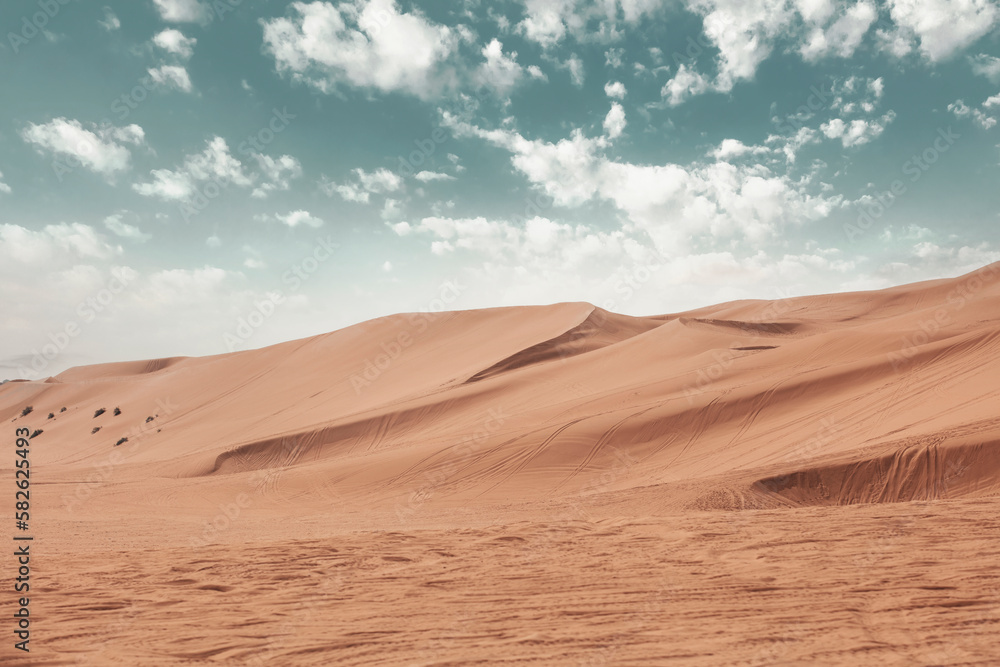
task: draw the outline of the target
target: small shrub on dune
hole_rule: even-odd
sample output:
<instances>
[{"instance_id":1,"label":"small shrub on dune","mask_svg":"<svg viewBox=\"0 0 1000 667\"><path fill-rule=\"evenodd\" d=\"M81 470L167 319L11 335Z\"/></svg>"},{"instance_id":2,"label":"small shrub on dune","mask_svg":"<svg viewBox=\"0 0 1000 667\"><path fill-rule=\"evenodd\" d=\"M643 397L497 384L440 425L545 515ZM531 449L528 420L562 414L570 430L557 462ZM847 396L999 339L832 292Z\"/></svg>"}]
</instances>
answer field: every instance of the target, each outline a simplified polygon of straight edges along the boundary
<instances>
[{"instance_id":1,"label":"small shrub on dune","mask_svg":"<svg viewBox=\"0 0 1000 667\"><path fill-rule=\"evenodd\" d=\"M154 417L152 416L148 416L145 421L145 423L148 423L154 420Z\"/></svg>"},{"instance_id":2,"label":"small shrub on dune","mask_svg":"<svg viewBox=\"0 0 1000 667\"><path fill-rule=\"evenodd\" d=\"M115 446L118 446L128 441L128 437L122 437L122 438L118 440L115 444Z\"/></svg>"},{"instance_id":3,"label":"small shrub on dune","mask_svg":"<svg viewBox=\"0 0 1000 667\"><path fill-rule=\"evenodd\" d=\"M60 413L64 412L68 409L65 406L60 409Z\"/></svg>"},{"instance_id":4,"label":"small shrub on dune","mask_svg":"<svg viewBox=\"0 0 1000 667\"><path fill-rule=\"evenodd\" d=\"M114 410L113 414L114 416L118 416L122 413L119 407L116 407Z\"/></svg>"},{"instance_id":5,"label":"small shrub on dune","mask_svg":"<svg viewBox=\"0 0 1000 667\"><path fill-rule=\"evenodd\" d=\"M28 405L24 408L20 414L21 417L27 416L29 414L33 411L33 406Z\"/></svg>"},{"instance_id":6,"label":"small shrub on dune","mask_svg":"<svg viewBox=\"0 0 1000 667\"><path fill-rule=\"evenodd\" d=\"M94 418L98 417L106 412L106 408L101 408L94 412Z\"/></svg>"},{"instance_id":7,"label":"small shrub on dune","mask_svg":"<svg viewBox=\"0 0 1000 667\"><path fill-rule=\"evenodd\" d=\"M100 426L99 426L93 428L91 434L95 434L102 429L101 428Z\"/></svg>"},{"instance_id":8,"label":"small shrub on dune","mask_svg":"<svg viewBox=\"0 0 1000 667\"><path fill-rule=\"evenodd\" d=\"M50 412L48 415L47 419L53 419L55 415L53 415L55 414Z\"/></svg>"},{"instance_id":9,"label":"small shrub on dune","mask_svg":"<svg viewBox=\"0 0 1000 667\"><path fill-rule=\"evenodd\" d=\"M29 439L32 439L39 435L43 433L43 430L39 429L36 429L29 437Z\"/></svg>"}]
</instances>

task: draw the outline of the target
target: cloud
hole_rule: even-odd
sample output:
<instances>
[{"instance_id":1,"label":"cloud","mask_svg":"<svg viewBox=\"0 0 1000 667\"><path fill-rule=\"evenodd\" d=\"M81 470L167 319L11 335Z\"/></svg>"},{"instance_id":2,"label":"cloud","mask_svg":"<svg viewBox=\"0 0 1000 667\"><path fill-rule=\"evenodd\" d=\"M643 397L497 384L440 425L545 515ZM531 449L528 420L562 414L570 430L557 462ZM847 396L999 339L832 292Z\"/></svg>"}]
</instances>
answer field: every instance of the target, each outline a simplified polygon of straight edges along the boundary
<instances>
[{"instance_id":1,"label":"cloud","mask_svg":"<svg viewBox=\"0 0 1000 667\"><path fill-rule=\"evenodd\" d=\"M619 81L609 82L605 85L604 90L606 95L611 98L621 100L625 97L627 92L624 84Z\"/></svg>"},{"instance_id":2,"label":"cloud","mask_svg":"<svg viewBox=\"0 0 1000 667\"><path fill-rule=\"evenodd\" d=\"M987 54L977 54L979 55L969 57L969 61L974 74L986 77L991 81L995 83L1000 82L1000 58L995 57Z\"/></svg>"},{"instance_id":3,"label":"cloud","mask_svg":"<svg viewBox=\"0 0 1000 667\"><path fill-rule=\"evenodd\" d=\"M571 81L576 87L582 87L585 81L585 69L582 61L574 52L565 63L565 67L569 70Z\"/></svg>"},{"instance_id":4,"label":"cloud","mask_svg":"<svg viewBox=\"0 0 1000 667\"><path fill-rule=\"evenodd\" d=\"M878 17L878 11L871 2L861 1L847 8L842 15L827 28L817 27L813 28L800 48L800 52L805 60L812 61L831 55L843 58L850 58L857 49L868 30Z\"/></svg>"},{"instance_id":5,"label":"cloud","mask_svg":"<svg viewBox=\"0 0 1000 667\"><path fill-rule=\"evenodd\" d=\"M919 40L919 47L924 56L932 61L945 60L991 31L1000 14L996 4L990 0L889 0L890 16L897 26L906 33L915 35Z\"/></svg>"},{"instance_id":6,"label":"cloud","mask_svg":"<svg viewBox=\"0 0 1000 667\"><path fill-rule=\"evenodd\" d=\"M248 188L252 183L252 179L244 172L242 163L230 154L226 140L216 136L208 142L203 152L186 156L183 164L175 170L160 169L151 171L152 182L132 184L133 189L142 196L156 197L168 201L188 201L195 195L201 183L213 182L221 186L232 184Z\"/></svg>"},{"instance_id":7,"label":"cloud","mask_svg":"<svg viewBox=\"0 0 1000 667\"><path fill-rule=\"evenodd\" d=\"M717 160L727 160L734 157L740 157L748 153L756 155L769 153L772 150L764 146L747 146L737 139L726 139L721 142L719 146L710 151L709 155Z\"/></svg>"},{"instance_id":8,"label":"cloud","mask_svg":"<svg viewBox=\"0 0 1000 667\"><path fill-rule=\"evenodd\" d=\"M988 130L997 125L997 119L987 114L980 109L973 109L967 106L960 98L946 107L951 112L958 118L972 117L973 121L983 129ZM983 104L983 108L991 108L1000 104L1000 95L996 95L986 100Z\"/></svg>"},{"instance_id":9,"label":"cloud","mask_svg":"<svg viewBox=\"0 0 1000 667\"><path fill-rule=\"evenodd\" d=\"M197 0L152 0L163 20L169 22L183 23L187 22L196 23L206 23L211 20L212 12L208 3Z\"/></svg>"},{"instance_id":10,"label":"cloud","mask_svg":"<svg viewBox=\"0 0 1000 667\"><path fill-rule=\"evenodd\" d=\"M394 0L355 0L335 6L327 2L295 2L291 4L291 16L262 20L265 51L274 57L277 71L309 84L324 92L330 92L344 85L362 88L372 88L384 92L403 91L424 98L434 97L450 84L451 73L444 64L456 50L459 38L458 31L432 22L419 13L400 12Z\"/></svg>"},{"instance_id":11,"label":"cloud","mask_svg":"<svg viewBox=\"0 0 1000 667\"><path fill-rule=\"evenodd\" d=\"M355 182L339 184L332 181L321 182L321 187L328 196L339 195L346 201L361 203L369 203L371 194L383 194L399 191L403 186L403 179L398 175L384 168L380 168L372 172L367 172L363 169L357 168L351 171L355 178Z\"/></svg>"},{"instance_id":12,"label":"cloud","mask_svg":"<svg viewBox=\"0 0 1000 667\"><path fill-rule=\"evenodd\" d=\"M323 220L314 216L305 210L296 210L284 215L275 215L276 219L289 227L294 228L301 225L316 228L320 227L324 224Z\"/></svg>"},{"instance_id":13,"label":"cloud","mask_svg":"<svg viewBox=\"0 0 1000 667\"><path fill-rule=\"evenodd\" d=\"M88 130L78 121L60 117L42 125L30 124L21 132L22 139L38 147L102 175L111 180L117 173L127 171L130 165L131 152L124 144L141 145L145 143L144 131L140 126L133 124L122 127L92 125Z\"/></svg>"},{"instance_id":14,"label":"cloud","mask_svg":"<svg viewBox=\"0 0 1000 667\"><path fill-rule=\"evenodd\" d=\"M453 128L458 136L475 136L510 151L512 165L558 206L577 207L591 200L607 201L623 212L634 226L647 232L657 243L661 251L690 245L698 236L759 239L774 234L781 225L822 219L841 203L841 198L809 193L807 181L793 181L789 177L775 174L761 164L734 165L723 161L685 166L676 164L648 165L611 160L602 153L609 144L606 137L589 138L577 129L570 136L555 143L527 139L512 130L486 130L459 120L445 113L444 124Z\"/></svg>"},{"instance_id":15,"label":"cloud","mask_svg":"<svg viewBox=\"0 0 1000 667\"><path fill-rule=\"evenodd\" d=\"M103 7L104 15L104 20L98 20L98 24L106 31L111 32L120 29L121 25L120 21L113 11L108 7Z\"/></svg>"},{"instance_id":16,"label":"cloud","mask_svg":"<svg viewBox=\"0 0 1000 667\"><path fill-rule=\"evenodd\" d=\"M104 226L117 236L140 242L144 242L153 237L149 234L143 232L135 226L123 222L124 213L117 213L106 217L104 221Z\"/></svg>"},{"instance_id":17,"label":"cloud","mask_svg":"<svg viewBox=\"0 0 1000 667\"><path fill-rule=\"evenodd\" d=\"M108 259L123 252L121 246L109 244L90 226L80 223L59 223L47 225L41 230L37 231L13 224L0 224L0 257L7 263L19 263L38 266L51 263L69 264L78 260L101 260Z\"/></svg>"},{"instance_id":18,"label":"cloud","mask_svg":"<svg viewBox=\"0 0 1000 667\"><path fill-rule=\"evenodd\" d=\"M148 69L148 72L153 82L158 86L169 89L174 88L183 92L192 92L192 85L187 71L184 66L176 65L164 65L162 66Z\"/></svg>"},{"instance_id":19,"label":"cloud","mask_svg":"<svg viewBox=\"0 0 1000 667\"><path fill-rule=\"evenodd\" d=\"M543 81L548 81L547 75L536 65L529 65L526 69L526 71L530 77L536 80Z\"/></svg>"},{"instance_id":20,"label":"cloud","mask_svg":"<svg viewBox=\"0 0 1000 667\"><path fill-rule=\"evenodd\" d=\"M3 174L4 173L0 172L0 194L9 194L13 191L7 183L3 182Z\"/></svg>"},{"instance_id":21,"label":"cloud","mask_svg":"<svg viewBox=\"0 0 1000 667\"><path fill-rule=\"evenodd\" d=\"M820 129L827 138L840 139L844 148L858 146L866 144L880 136L886 127L895 117L895 113L890 111L878 119L856 119L846 122L838 117L821 125Z\"/></svg>"},{"instance_id":22,"label":"cloud","mask_svg":"<svg viewBox=\"0 0 1000 667\"><path fill-rule=\"evenodd\" d=\"M486 85L502 95L509 93L523 77L524 70L517 62L517 52L503 53L503 44L494 37L481 51L486 61L478 67L477 78L481 85Z\"/></svg>"},{"instance_id":23,"label":"cloud","mask_svg":"<svg viewBox=\"0 0 1000 667\"><path fill-rule=\"evenodd\" d=\"M384 203L383 209L380 214L381 218L385 221L397 220L403 217L403 208L401 204L398 200L391 198L387 198Z\"/></svg>"},{"instance_id":24,"label":"cloud","mask_svg":"<svg viewBox=\"0 0 1000 667\"><path fill-rule=\"evenodd\" d=\"M620 15L626 24L635 24L645 16L651 14L667 3L663 0L611 0L604 2L593 2L589 0L523 0L526 15L517 25L517 31L527 39L536 43L549 50L571 35L579 41L613 39L620 35L616 25ZM591 27L594 22L599 23L596 35Z\"/></svg>"},{"instance_id":25,"label":"cloud","mask_svg":"<svg viewBox=\"0 0 1000 667\"><path fill-rule=\"evenodd\" d=\"M661 89L661 95L669 106L678 106L689 98L703 93L714 88L713 84L701 74L688 68L686 64L681 64L676 73Z\"/></svg>"},{"instance_id":26,"label":"cloud","mask_svg":"<svg viewBox=\"0 0 1000 667\"><path fill-rule=\"evenodd\" d=\"M257 161L263 181L251 193L251 197L258 198L265 198L274 191L288 191L290 187L290 181L302 176L303 171L300 163L295 157L288 155L281 156L276 159L266 155L254 153L254 157Z\"/></svg>"},{"instance_id":27,"label":"cloud","mask_svg":"<svg viewBox=\"0 0 1000 667\"><path fill-rule=\"evenodd\" d=\"M426 171L420 171L413 177L424 183L436 181L446 181L457 180L454 176L445 173Z\"/></svg>"},{"instance_id":28,"label":"cloud","mask_svg":"<svg viewBox=\"0 0 1000 667\"><path fill-rule=\"evenodd\" d=\"M610 139L616 139L622 134L627 124L624 110L621 104L614 102L603 122L603 128Z\"/></svg>"},{"instance_id":29,"label":"cloud","mask_svg":"<svg viewBox=\"0 0 1000 667\"><path fill-rule=\"evenodd\" d=\"M152 40L155 45L167 52L175 55L184 60L188 60L193 54L193 49L197 42L197 38L193 38L186 37L183 33L176 29L168 28L155 35Z\"/></svg>"}]
</instances>

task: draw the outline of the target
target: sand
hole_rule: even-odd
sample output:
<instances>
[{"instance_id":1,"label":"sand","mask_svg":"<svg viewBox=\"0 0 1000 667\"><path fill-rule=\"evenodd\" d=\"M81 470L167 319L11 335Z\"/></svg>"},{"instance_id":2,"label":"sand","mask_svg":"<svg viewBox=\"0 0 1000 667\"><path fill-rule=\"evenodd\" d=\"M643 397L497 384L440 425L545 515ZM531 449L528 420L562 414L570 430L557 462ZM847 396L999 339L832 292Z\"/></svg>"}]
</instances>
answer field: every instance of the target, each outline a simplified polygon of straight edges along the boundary
<instances>
[{"instance_id":1,"label":"sand","mask_svg":"<svg viewBox=\"0 0 1000 667\"><path fill-rule=\"evenodd\" d=\"M30 656L4 646L0 664L263 664L350 665L565 664L604 665L997 664L1000 658L1000 263L965 276L876 291L726 304L656 317L627 317L583 303L385 317L321 336L233 354L81 366L44 381L0 385L0 411L11 446L18 426L44 430L32 440L32 631Z\"/></svg>"}]
</instances>

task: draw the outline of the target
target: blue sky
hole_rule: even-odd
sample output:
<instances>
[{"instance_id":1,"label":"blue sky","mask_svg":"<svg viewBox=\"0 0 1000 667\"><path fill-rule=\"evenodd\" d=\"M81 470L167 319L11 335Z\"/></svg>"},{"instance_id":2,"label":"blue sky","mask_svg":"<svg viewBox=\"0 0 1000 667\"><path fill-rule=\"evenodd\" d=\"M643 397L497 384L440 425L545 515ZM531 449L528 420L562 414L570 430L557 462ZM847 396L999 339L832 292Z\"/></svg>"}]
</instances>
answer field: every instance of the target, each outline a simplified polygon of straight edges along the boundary
<instances>
[{"instance_id":1,"label":"blue sky","mask_svg":"<svg viewBox=\"0 0 1000 667\"><path fill-rule=\"evenodd\" d=\"M357 0L344 3L174 0L92 3L70 0L9 1L0 5L0 74L5 87L0 113L0 377L45 377L77 364L127 359L220 353L318 334L384 314L580 300L629 314L665 313L727 300L867 289L956 274L1000 259L997 227L1000 96L999 6L985 0L794 0L580 0L426 3Z\"/></svg>"}]
</instances>

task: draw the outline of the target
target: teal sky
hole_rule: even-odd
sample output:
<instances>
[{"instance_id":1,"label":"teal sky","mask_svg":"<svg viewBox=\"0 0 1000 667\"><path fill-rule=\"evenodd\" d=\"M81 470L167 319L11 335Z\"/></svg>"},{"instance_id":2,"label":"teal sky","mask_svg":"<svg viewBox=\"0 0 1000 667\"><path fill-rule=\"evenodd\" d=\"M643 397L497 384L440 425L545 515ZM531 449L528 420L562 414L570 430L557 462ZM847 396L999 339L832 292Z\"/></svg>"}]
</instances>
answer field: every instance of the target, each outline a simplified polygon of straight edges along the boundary
<instances>
[{"instance_id":1,"label":"teal sky","mask_svg":"<svg viewBox=\"0 0 1000 667\"><path fill-rule=\"evenodd\" d=\"M727 300L875 288L961 273L1000 259L998 172L1000 168L1000 6L985 0L796 0L577 0L429 3L354 0L344 3L170 0L94 3L71 0L11 0L0 4L0 295L0 377L47 377L73 365L127 359L222 353L312 335L396 312L583 301L628 314L666 313Z\"/></svg>"}]
</instances>

